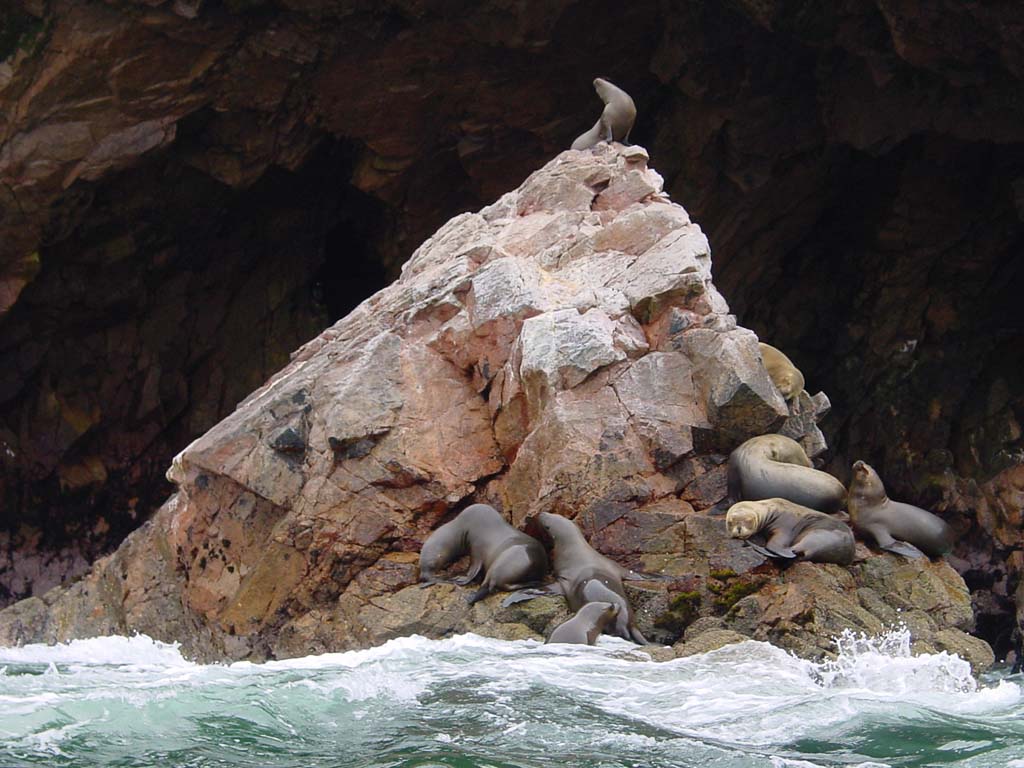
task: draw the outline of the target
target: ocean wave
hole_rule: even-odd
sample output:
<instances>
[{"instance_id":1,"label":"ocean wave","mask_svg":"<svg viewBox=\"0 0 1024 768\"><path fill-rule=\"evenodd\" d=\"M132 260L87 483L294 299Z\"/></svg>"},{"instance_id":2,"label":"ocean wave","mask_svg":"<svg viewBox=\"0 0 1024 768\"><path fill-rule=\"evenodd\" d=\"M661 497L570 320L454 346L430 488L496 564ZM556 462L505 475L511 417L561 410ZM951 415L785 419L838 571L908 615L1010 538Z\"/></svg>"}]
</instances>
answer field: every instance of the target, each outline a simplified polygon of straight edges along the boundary
<instances>
[{"instance_id":1,"label":"ocean wave","mask_svg":"<svg viewBox=\"0 0 1024 768\"><path fill-rule=\"evenodd\" d=\"M934 753L984 759L995 753L1008 760L1024 758L1020 685L1007 679L984 685L973 678L966 662L947 653L913 656L905 628L875 638L847 635L838 638L835 660L807 662L767 643L748 641L696 656L658 663L627 641L603 636L596 647L501 641L468 634L435 641L417 636L398 638L376 648L267 662L201 665L185 660L176 644L161 643L145 636L96 638L62 645L0 649L0 711L0 757L63 755L71 762L97 749L110 761L122 760L115 745L139 742L148 758L187 746L212 753L230 743L254 744L266 765L291 764L296 747L315 755L339 748L359 765L404 765L405 754L471 754L503 758L500 764L537 765L575 753L584 743L595 764L617 765L631 755L650 766L709 761L722 765L835 766L829 755L843 753L842 764L869 768L891 764L865 747L880 733L935 733Z\"/></svg>"}]
</instances>

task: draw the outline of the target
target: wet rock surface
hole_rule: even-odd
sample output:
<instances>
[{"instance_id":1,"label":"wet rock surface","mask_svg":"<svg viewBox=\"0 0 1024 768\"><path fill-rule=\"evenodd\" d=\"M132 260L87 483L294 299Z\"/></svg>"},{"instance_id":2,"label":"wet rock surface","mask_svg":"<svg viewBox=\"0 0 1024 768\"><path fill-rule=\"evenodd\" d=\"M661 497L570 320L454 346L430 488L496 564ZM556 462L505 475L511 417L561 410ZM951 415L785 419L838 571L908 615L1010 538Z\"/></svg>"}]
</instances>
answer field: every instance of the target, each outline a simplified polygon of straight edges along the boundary
<instances>
[{"instance_id":1,"label":"wet rock surface","mask_svg":"<svg viewBox=\"0 0 1024 768\"><path fill-rule=\"evenodd\" d=\"M417 552L431 531L470 502L490 502L517 526L545 509L573 518L595 548L625 566L661 577L626 584L638 625L651 640L694 649L699 629L766 639L808 657L830 652L832 637L846 627L875 633L902 621L913 629L922 649L958 648L982 668L985 644L964 634L974 626L970 598L962 579L945 562L907 562L863 550L851 569L798 562L783 571L726 534L723 517L709 512L725 495L726 455L736 444L767 429L807 425L798 438L819 439L811 400L789 409L766 375L753 332L738 326L713 283L708 240L682 207L667 200L642 148L614 144L560 155L490 207L454 218L416 249L398 280L296 352L290 363L175 458L167 474L178 490L151 520L79 582L0 611L0 643L50 641L111 632L141 632L182 643L186 652L200 659L259 659L364 647L413 632L435 637L466 630L505 638L542 637L569 616L562 599L550 597L502 608L500 593L468 606L472 587L418 586Z\"/></svg>"}]
</instances>

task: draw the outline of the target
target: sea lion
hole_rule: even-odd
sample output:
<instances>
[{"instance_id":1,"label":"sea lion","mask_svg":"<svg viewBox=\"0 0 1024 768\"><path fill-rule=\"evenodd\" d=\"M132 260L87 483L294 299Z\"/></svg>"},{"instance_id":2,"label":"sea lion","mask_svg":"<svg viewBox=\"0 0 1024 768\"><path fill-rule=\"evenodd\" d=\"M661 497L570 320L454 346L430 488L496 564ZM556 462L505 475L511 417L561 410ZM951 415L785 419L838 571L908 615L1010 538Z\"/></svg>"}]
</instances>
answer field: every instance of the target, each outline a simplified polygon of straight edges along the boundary
<instances>
[{"instance_id":1,"label":"sea lion","mask_svg":"<svg viewBox=\"0 0 1024 768\"><path fill-rule=\"evenodd\" d=\"M853 464L848 499L848 510L854 530L870 535L881 549L911 557L940 556L952 548L954 537L952 529L939 517L928 511L909 504L893 501L888 498L883 484L877 473L870 465L858 460Z\"/></svg>"},{"instance_id":2,"label":"sea lion","mask_svg":"<svg viewBox=\"0 0 1024 768\"><path fill-rule=\"evenodd\" d=\"M792 400L805 388L805 380L803 374L786 355L776 348L763 342L758 342L764 364L771 380L786 401Z\"/></svg>"},{"instance_id":3,"label":"sea lion","mask_svg":"<svg viewBox=\"0 0 1024 768\"><path fill-rule=\"evenodd\" d=\"M827 473L815 469L801 446L791 438L776 433L751 438L734 450L730 456L728 471L728 490L731 501L768 499L779 497L821 512L834 512L842 509L847 491L841 482Z\"/></svg>"},{"instance_id":4,"label":"sea lion","mask_svg":"<svg viewBox=\"0 0 1024 768\"><path fill-rule=\"evenodd\" d=\"M465 509L454 519L435 530L422 545L420 556L420 580L425 582L424 587L439 581L436 571L469 552L471 556L470 568L465 575L453 580L455 584L466 585L482 577L482 586L467 599L471 605L495 590L511 590L541 582L548 571L548 559L544 546L532 537L514 528L491 506L484 504L473 504Z\"/></svg>"},{"instance_id":5,"label":"sea lion","mask_svg":"<svg viewBox=\"0 0 1024 768\"><path fill-rule=\"evenodd\" d=\"M640 579L646 578L620 566L591 547L573 522L556 514L541 512L536 519L540 526L550 537L553 543L552 570L557 582L541 590L528 590L505 598L504 605L543 594L564 594L571 610L576 611L589 602L610 602L618 608L612 634L640 644L648 644L633 622L633 614L622 583L623 578Z\"/></svg>"},{"instance_id":6,"label":"sea lion","mask_svg":"<svg viewBox=\"0 0 1024 768\"><path fill-rule=\"evenodd\" d=\"M601 116L592 128L575 139L570 148L576 150L587 149L603 141L607 142L616 141L627 143L628 137L636 117L636 109L632 98L624 91L605 79L597 78L593 82L594 87L605 106Z\"/></svg>"},{"instance_id":7,"label":"sea lion","mask_svg":"<svg viewBox=\"0 0 1024 768\"><path fill-rule=\"evenodd\" d=\"M747 540L748 544L767 556L848 565L853 561L855 546L853 533L846 524L825 514L782 498L773 498L763 500L738 502L729 509L726 516L726 525L731 537ZM758 539L765 541L760 545Z\"/></svg>"},{"instance_id":8,"label":"sea lion","mask_svg":"<svg viewBox=\"0 0 1024 768\"><path fill-rule=\"evenodd\" d=\"M594 645L596 639L604 630L609 623L615 620L619 612L619 607L609 602L589 602L582 606L575 615L555 628L545 643L568 643Z\"/></svg>"}]
</instances>

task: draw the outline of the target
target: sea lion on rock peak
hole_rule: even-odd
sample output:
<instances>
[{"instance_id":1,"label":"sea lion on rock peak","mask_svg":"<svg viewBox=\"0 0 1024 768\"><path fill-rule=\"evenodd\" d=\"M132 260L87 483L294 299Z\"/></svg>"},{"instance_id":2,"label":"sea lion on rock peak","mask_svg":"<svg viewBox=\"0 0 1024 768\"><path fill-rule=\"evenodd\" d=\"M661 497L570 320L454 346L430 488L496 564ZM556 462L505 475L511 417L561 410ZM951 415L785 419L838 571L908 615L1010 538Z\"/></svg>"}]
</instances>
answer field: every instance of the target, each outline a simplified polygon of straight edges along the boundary
<instances>
[{"instance_id":1,"label":"sea lion on rock peak","mask_svg":"<svg viewBox=\"0 0 1024 768\"><path fill-rule=\"evenodd\" d=\"M537 517L537 521L550 537L553 543L552 569L557 582L546 589L548 594L564 594L571 610L577 611L588 602L609 602L619 608L613 629L610 633L640 644L648 644L633 622L633 612L625 593L623 578L645 578L620 566L591 547L575 523L562 516L542 511ZM515 601L515 595L505 601ZM530 595L544 594L538 591Z\"/></svg>"},{"instance_id":2,"label":"sea lion on rock peak","mask_svg":"<svg viewBox=\"0 0 1024 768\"><path fill-rule=\"evenodd\" d=\"M854 530L870 535L881 549L904 555L908 557L941 556L952 549L954 537L952 529L940 518L927 510L908 504L890 500L876 471L868 464L859 460L853 463L848 498L848 510Z\"/></svg>"},{"instance_id":3,"label":"sea lion on rock peak","mask_svg":"<svg viewBox=\"0 0 1024 768\"><path fill-rule=\"evenodd\" d=\"M471 605L495 590L514 590L528 585L540 583L548 572L548 557L543 545L532 537L512 527L495 508L485 504L474 504L461 511L456 518L436 529L423 544L420 555L420 580L425 582L424 587L439 581L437 571L468 552L471 556L470 568L464 576L453 580L458 585L468 584L482 576L482 586L467 600Z\"/></svg>"},{"instance_id":4,"label":"sea lion on rock peak","mask_svg":"<svg viewBox=\"0 0 1024 768\"><path fill-rule=\"evenodd\" d=\"M726 516L726 525L731 537L746 540L750 546L767 556L848 565L853 561L855 549L854 535L846 524L828 515L782 498L738 502L729 509ZM763 545L751 540L752 538L765 540Z\"/></svg>"},{"instance_id":5,"label":"sea lion on rock peak","mask_svg":"<svg viewBox=\"0 0 1024 768\"><path fill-rule=\"evenodd\" d=\"M546 643L566 643L594 645L597 637L604 631L607 625L615 620L619 612L619 607L610 602L589 602L582 606L573 617L564 622L554 629Z\"/></svg>"},{"instance_id":6,"label":"sea lion on rock peak","mask_svg":"<svg viewBox=\"0 0 1024 768\"><path fill-rule=\"evenodd\" d=\"M592 84L605 105L603 112L593 127L575 139L571 146L572 150L583 150L594 146L603 141L607 142L616 141L627 143L628 137L636 117L636 109L632 98L624 91L603 78L596 78Z\"/></svg>"},{"instance_id":7,"label":"sea lion on rock peak","mask_svg":"<svg viewBox=\"0 0 1024 768\"><path fill-rule=\"evenodd\" d=\"M798 396L805 386L805 380L802 373L785 354L776 348L764 342L758 342L764 364L770 378L785 400L789 401Z\"/></svg>"},{"instance_id":8,"label":"sea lion on rock peak","mask_svg":"<svg viewBox=\"0 0 1024 768\"><path fill-rule=\"evenodd\" d=\"M847 492L840 481L827 473L815 469L800 444L788 437L776 433L750 438L733 451L729 458L728 477L729 498L734 501L782 498L821 512L835 512L842 509Z\"/></svg>"}]
</instances>

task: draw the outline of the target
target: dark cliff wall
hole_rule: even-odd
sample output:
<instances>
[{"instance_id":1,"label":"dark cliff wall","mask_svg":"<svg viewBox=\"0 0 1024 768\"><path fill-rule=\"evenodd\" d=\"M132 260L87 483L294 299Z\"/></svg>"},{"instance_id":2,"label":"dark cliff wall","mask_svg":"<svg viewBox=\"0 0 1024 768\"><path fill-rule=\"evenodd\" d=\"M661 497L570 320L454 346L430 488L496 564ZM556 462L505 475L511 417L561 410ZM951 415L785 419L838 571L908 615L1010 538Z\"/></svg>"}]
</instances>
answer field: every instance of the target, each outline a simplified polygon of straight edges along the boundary
<instances>
[{"instance_id":1,"label":"dark cliff wall","mask_svg":"<svg viewBox=\"0 0 1024 768\"><path fill-rule=\"evenodd\" d=\"M843 479L851 459L866 458L882 472L893 496L931 506L957 525L962 535L956 562L973 588L984 632L1005 649L1020 571L1024 330L1014 305L1024 286L1020 253L1024 228L1024 14L1015 3L913 3L885 0L821 4L657 2L520 3L202 2L72 2L24 0L0 12L0 403L3 523L0 527L0 603L79 572L147 515L169 489L162 475L171 457L286 361L289 351L389 279L422 239L456 212L477 207L513 187L592 124L600 108L589 81L603 75L632 92L641 113L632 138L647 147L669 190L710 234L717 283L744 324L785 350L835 405L826 427L833 448L830 468Z\"/></svg>"}]
</instances>

